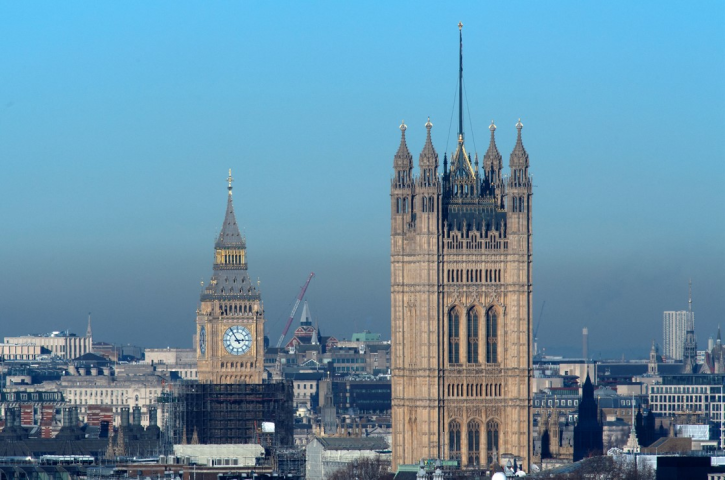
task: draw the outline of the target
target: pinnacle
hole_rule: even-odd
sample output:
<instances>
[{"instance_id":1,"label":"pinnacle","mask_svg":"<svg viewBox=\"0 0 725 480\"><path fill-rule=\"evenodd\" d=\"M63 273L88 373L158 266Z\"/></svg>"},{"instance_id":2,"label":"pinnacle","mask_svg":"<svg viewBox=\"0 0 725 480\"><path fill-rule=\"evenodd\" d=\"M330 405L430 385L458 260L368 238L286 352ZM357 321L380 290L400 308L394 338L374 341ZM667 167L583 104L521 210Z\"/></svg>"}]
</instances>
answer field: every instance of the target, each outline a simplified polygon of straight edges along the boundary
<instances>
[{"instance_id":1,"label":"pinnacle","mask_svg":"<svg viewBox=\"0 0 725 480\"><path fill-rule=\"evenodd\" d=\"M520 118L516 125L517 131L517 140L514 148L511 154L510 159L510 165L515 166L519 166L524 165L528 166L528 154L525 149L522 141L521 132L523 125Z\"/></svg>"},{"instance_id":2,"label":"pinnacle","mask_svg":"<svg viewBox=\"0 0 725 480\"><path fill-rule=\"evenodd\" d=\"M427 132L426 141L422 151L419 157L419 164L421 167L428 166L433 166L437 168L438 164L438 155L432 143L431 136L432 123L430 121L430 116L425 125Z\"/></svg>"},{"instance_id":3,"label":"pinnacle","mask_svg":"<svg viewBox=\"0 0 725 480\"><path fill-rule=\"evenodd\" d=\"M489 130L491 131L491 134L489 146L485 155L486 158L491 157L491 156L500 158L501 156L497 148L495 140L495 134L496 126L492 120Z\"/></svg>"},{"instance_id":4,"label":"pinnacle","mask_svg":"<svg viewBox=\"0 0 725 480\"><path fill-rule=\"evenodd\" d=\"M403 121L400 126L401 134L401 139L398 151L395 155L394 162L394 166L398 169L404 169L409 170L413 168L412 161L412 156L409 151L407 145L405 136L405 132L407 127Z\"/></svg>"}]
</instances>

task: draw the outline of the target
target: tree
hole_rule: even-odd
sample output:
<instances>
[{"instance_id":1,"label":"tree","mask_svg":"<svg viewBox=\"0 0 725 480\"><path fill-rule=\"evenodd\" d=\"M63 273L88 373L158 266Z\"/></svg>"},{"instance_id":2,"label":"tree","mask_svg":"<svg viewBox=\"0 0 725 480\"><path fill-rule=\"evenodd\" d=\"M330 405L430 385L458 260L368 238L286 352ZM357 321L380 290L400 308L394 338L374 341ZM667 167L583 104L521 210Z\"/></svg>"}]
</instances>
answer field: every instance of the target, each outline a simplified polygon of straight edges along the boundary
<instances>
[{"instance_id":1,"label":"tree","mask_svg":"<svg viewBox=\"0 0 725 480\"><path fill-rule=\"evenodd\" d=\"M374 457L365 457L354 460L332 474L327 480L384 480L393 477L388 473L389 465L389 461L383 459L379 456Z\"/></svg>"},{"instance_id":2,"label":"tree","mask_svg":"<svg viewBox=\"0 0 725 480\"><path fill-rule=\"evenodd\" d=\"M609 456L598 456L587 458L579 462L578 468L568 473L564 473L552 474L547 477L551 480L581 480L595 478L599 480L655 480L656 474L652 467L642 462L636 465L632 457L616 458Z\"/></svg>"}]
</instances>

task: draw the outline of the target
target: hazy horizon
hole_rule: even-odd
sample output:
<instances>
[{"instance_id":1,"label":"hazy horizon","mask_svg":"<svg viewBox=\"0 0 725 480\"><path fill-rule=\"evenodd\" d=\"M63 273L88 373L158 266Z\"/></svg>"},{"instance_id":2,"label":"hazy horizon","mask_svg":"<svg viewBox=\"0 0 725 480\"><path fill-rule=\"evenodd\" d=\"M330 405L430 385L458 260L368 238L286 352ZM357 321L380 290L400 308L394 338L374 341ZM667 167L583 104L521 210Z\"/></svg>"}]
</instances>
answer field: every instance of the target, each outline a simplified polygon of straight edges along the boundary
<instances>
[{"instance_id":1,"label":"hazy horizon","mask_svg":"<svg viewBox=\"0 0 725 480\"><path fill-rule=\"evenodd\" d=\"M214 242L224 217L227 169L232 168L237 219L246 234L250 278L260 279L270 341L276 343L299 289L312 270L316 274L307 295L312 315L324 333L342 338L367 328L390 338L389 183L403 119L416 166L430 115L433 141L440 156L454 147L455 124L451 128L457 75L459 20L464 26L465 127L468 148L482 156L487 149L491 118L506 171L520 117L534 181L533 212L534 329L546 300L538 338L548 354L581 356L581 328L589 327L589 353L594 358L646 358L653 339L662 343L662 311L687 309L688 281L691 277L699 350L715 332L725 313L725 145L725 3L640 5L620 1L591 6L574 2L498 4L464 3L455 8L433 4L241 3L183 4L170 3L76 4L0 3L0 157L2 164L0 319L3 336L68 329L82 335L92 311L94 339L152 347L190 347L201 283L210 281Z\"/></svg>"}]
</instances>

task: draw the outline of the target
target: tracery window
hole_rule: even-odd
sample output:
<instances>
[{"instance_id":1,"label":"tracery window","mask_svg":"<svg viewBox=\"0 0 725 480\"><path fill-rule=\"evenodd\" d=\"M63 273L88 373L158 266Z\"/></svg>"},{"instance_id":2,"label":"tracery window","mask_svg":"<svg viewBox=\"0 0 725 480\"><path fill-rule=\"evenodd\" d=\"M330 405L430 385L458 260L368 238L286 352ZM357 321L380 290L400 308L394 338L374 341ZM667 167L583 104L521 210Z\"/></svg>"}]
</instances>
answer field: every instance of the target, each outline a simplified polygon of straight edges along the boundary
<instances>
[{"instance_id":1,"label":"tracery window","mask_svg":"<svg viewBox=\"0 0 725 480\"><path fill-rule=\"evenodd\" d=\"M460 459L461 455L461 433L460 424L457 420L452 420L449 425L449 459Z\"/></svg>"},{"instance_id":2,"label":"tracery window","mask_svg":"<svg viewBox=\"0 0 725 480\"><path fill-rule=\"evenodd\" d=\"M471 308L468 312L467 319L468 342L467 359L469 364L474 364L479 363L479 317L478 312L475 308Z\"/></svg>"},{"instance_id":3,"label":"tracery window","mask_svg":"<svg viewBox=\"0 0 725 480\"><path fill-rule=\"evenodd\" d=\"M497 349L498 343L498 321L496 309L492 308L487 311L486 318L486 328L487 346L486 359L487 363L498 363Z\"/></svg>"},{"instance_id":4,"label":"tracery window","mask_svg":"<svg viewBox=\"0 0 725 480\"><path fill-rule=\"evenodd\" d=\"M499 448L499 424L494 420L489 420L486 427L487 433L487 463L490 465L494 460L494 452L496 452L496 456L498 456ZM495 460L498 461L498 458Z\"/></svg>"},{"instance_id":5,"label":"tracery window","mask_svg":"<svg viewBox=\"0 0 725 480\"><path fill-rule=\"evenodd\" d=\"M460 354L459 350L460 344L459 340L460 316L457 309L452 309L449 313L448 335L449 339L449 363L454 363L456 364L460 362Z\"/></svg>"},{"instance_id":6,"label":"tracery window","mask_svg":"<svg viewBox=\"0 0 725 480\"><path fill-rule=\"evenodd\" d=\"M481 433L480 422L473 420L468 423L467 433L468 443L468 465L480 465L480 439Z\"/></svg>"}]
</instances>

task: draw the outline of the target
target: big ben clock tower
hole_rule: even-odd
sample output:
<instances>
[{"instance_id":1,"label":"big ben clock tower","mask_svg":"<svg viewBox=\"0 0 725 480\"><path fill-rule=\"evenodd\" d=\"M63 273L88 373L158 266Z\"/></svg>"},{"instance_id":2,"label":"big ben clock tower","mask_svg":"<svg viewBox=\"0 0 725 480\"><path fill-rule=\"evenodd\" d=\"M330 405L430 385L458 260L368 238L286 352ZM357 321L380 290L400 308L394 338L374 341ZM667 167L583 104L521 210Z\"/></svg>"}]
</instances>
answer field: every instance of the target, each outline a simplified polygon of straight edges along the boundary
<instances>
[{"instance_id":1,"label":"big ben clock tower","mask_svg":"<svg viewBox=\"0 0 725 480\"><path fill-rule=\"evenodd\" d=\"M197 357L199 382L204 383L224 384L247 383L262 383L264 368L264 311L260 293L250 280L247 270L245 238L241 236L235 217L232 195L232 178L230 169L228 180L228 192L227 207L223 225L215 246L215 255L211 282L202 290L200 307L197 311Z\"/></svg>"}]
</instances>

